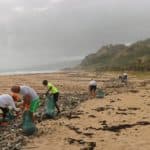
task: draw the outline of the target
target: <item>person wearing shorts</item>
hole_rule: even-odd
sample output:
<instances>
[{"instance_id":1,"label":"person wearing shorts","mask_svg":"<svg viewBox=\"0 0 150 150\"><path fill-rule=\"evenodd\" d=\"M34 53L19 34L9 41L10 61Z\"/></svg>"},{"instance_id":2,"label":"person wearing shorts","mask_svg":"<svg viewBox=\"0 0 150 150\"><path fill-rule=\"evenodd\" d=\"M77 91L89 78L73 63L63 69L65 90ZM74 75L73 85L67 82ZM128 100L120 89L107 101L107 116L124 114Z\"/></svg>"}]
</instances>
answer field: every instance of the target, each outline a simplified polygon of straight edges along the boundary
<instances>
[{"instance_id":1,"label":"person wearing shorts","mask_svg":"<svg viewBox=\"0 0 150 150\"><path fill-rule=\"evenodd\" d=\"M35 90L28 86L13 86L11 89L12 92L15 93L19 94L23 96L23 110L29 110L32 114L32 120L33 118L33 113L35 113L39 107L40 100L39 97L35 91Z\"/></svg>"},{"instance_id":2,"label":"person wearing shorts","mask_svg":"<svg viewBox=\"0 0 150 150\"><path fill-rule=\"evenodd\" d=\"M59 91L54 85L50 83L46 80L43 80L43 85L47 87L48 91L47 89L46 95L48 95L50 91L50 95L54 95L53 96L55 102L55 106L57 110L57 113L60 113L60 109L57 102L58 102L59 96Z\"/></svg>"},{"instance_id":3,"label":"person wearing shorts","mask_svg":"<svg viewBox=\"0 0 150 150\"><path fill-rule=\"evenodd\" d=\"M96 81L92 79L89 83L89 93L90 97L95 98L96 97L96 93L97 85Z\"/></svg>"}]
</instances>

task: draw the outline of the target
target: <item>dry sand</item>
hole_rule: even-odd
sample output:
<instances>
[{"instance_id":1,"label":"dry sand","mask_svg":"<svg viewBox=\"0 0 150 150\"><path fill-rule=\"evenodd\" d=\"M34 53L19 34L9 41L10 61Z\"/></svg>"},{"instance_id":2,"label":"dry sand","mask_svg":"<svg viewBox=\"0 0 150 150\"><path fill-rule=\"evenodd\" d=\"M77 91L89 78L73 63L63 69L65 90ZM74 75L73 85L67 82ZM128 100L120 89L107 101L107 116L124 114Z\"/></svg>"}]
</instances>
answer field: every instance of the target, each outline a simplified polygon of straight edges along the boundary
<instances>
[{"instance_id":1,"label":"dry sand","mask_svg":"<svg viewBox=\"0 0 150 150\"><path fill-rule=\"evenodd\" d=\"M44 90L41 84L42 80L46 79L50 81L56 85L60 89L61 93L82 93L87 91L87 85L91 78L93 78L98 81L98 85L101 86L106 90L108 95L103 99L90 99L82 103L76 108L72 112L78 117L70 119L66 117L62 117L58 119L54 120L47 120L42 122L38 124L39 132L38 136L34 136L30 137L27 145L22 149L41 150L79 150L83 148L84 150L88 150L89 144L88 142L92 142L96 143L95 150L150 150L150 85L148 80L138 80L135 78L130 77L131 82L130 83L131 87L125 87L116 88L118 87L108 88L105 86L105 82L114 76L113 74L93 74L85 72L80 73L76 72L66 72L68 73L60 72L62 73L46 74L25 75L7 76L0 76L0 89L1 93L9 91L10 85L19 84L24 84L29 85L36 89L38 93L43 93Z\"/></svg>"}]
</instances>

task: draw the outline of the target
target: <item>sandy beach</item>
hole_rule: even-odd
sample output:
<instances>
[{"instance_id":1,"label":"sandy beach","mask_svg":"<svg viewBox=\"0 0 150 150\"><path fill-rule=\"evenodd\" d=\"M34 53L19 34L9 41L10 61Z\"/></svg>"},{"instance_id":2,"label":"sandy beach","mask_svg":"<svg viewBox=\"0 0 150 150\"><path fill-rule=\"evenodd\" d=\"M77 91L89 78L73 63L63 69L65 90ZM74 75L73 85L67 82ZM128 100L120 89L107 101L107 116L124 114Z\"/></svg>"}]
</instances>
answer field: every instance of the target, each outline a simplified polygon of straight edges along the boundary
<instances>
[{"instance_id":1,"label":"sandy beach","mask_svg":"<svg viewBox=\"0 0 150 150\"><path fill-rule=\"evenodd\" d=\"M87 91L87 87L89 82L93 77L98 83L98 87L102 87L106 94L105 98L101 99L87 99L79 103L77 107L63 112L60 116L55 119L51 120L44 120L36 124L39 130L37 134L26 139L26 145L22 149L29 150L27 149L36 150L81 150L129 150L150 150L150 136L149 138L150 130L150 82L149 78L144 79L139 79L134 76L129 76L129 82L127 86L121 84L116 81L117 75L114 73L99 73L77 72L57 72L59 73L43 74L39 74L4 76L0 76L0 90L1 94L10 92L10 87L15 84L28 85L32 87L39 93L44 93L45 90L42 85L42 80L47 79L59 88L61 94L67 98L67 94L72 94L74 99L80 94L84 94L86 99ZM60 104L62 103L60 98Z\"/></svg>"}]
</instances>

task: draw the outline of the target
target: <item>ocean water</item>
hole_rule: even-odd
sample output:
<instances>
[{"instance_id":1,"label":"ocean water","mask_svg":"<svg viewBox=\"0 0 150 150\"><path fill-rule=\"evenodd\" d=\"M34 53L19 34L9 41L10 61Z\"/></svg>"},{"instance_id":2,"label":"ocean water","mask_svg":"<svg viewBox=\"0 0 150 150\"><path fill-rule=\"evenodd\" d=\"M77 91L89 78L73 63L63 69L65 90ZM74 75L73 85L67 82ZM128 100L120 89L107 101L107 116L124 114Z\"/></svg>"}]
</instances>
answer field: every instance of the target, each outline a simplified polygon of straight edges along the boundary
<instances>
[{"instance_id":1,"label":"ocean water","mask_svg":"<svg viewBox=\"0 0 150 150\"><path fill-rule=\"evenodd\" d=\"M0 69L0 75L11 75L26 74L30 74L45 73L51 73L61 71L63 69L67 68L71 68L77 65L82 61L80 60L76 60L78 61L68 61L61 63L50 64L42 65L36 65L24 68L23 67L21 68L15 68L15 69L13 68L7 69L8 68L4 69Z\"/></svg>"},{"instance_id":2,"label":"ocean water","mask_svg":"<svg viewBox=\"0 0 150 150\"><path fill-rule=\"evenodd\" d=\"M31 71L27 70L25 71L14 71L10 72L12 71L8 72L0 72L1 77L3 75L18 75L31 74L37 74L48 73L52 73L60 71L59 72L62 70L50 70L36 71Z\"/></svg>"}]
</instances>

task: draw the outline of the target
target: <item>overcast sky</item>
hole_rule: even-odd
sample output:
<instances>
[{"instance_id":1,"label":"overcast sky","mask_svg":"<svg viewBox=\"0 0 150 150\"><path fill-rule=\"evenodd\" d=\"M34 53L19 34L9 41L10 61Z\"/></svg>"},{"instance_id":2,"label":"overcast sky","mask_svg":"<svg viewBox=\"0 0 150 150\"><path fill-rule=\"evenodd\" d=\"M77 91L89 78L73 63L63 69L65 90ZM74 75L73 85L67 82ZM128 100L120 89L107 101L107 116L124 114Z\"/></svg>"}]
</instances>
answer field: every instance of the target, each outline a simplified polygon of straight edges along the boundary
<instances>
[{"instance_id":1,"label":"overcast sky","mask_svg":"<svg viewBox=\"0 0 150 150\"><path fill-rule=\"evenodd\" d=\"M150 37L150 0L0 0L0 69L4 68L27 67L33 65L46 64L67 59L77 59L98 50L103 44L118 43L130 43L138 40L142 40Z\"/></svg>"}]
</instances>

